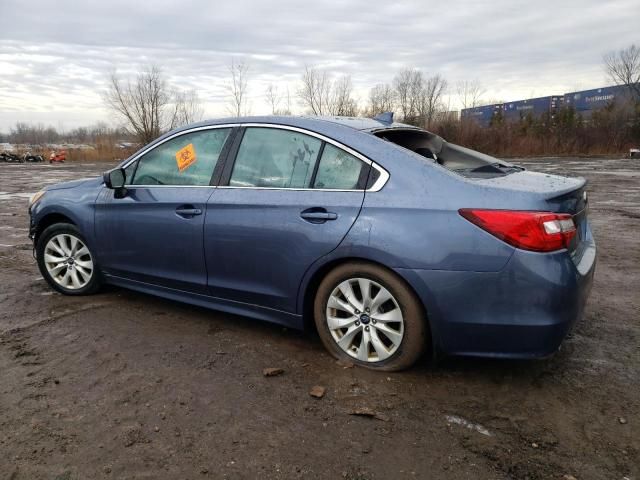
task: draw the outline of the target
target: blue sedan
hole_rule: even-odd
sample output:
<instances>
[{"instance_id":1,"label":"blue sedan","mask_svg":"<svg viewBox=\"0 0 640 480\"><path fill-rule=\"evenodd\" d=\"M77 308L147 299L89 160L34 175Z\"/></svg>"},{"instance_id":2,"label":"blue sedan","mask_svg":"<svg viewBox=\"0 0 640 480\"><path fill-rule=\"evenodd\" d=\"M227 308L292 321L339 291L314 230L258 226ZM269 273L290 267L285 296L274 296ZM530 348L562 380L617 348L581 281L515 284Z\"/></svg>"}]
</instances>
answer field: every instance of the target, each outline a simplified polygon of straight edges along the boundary
<instances>
[{"instance_id":1,"label":"blue sedan","mask_svg":"<svg viewBox=\"0 0 640 480\"><path fill-rule=\"evenodd\" d=\"M582 314L594 276L596 249L587 217L587 194L584 180L537 173L450 143L423 129L393 122L388 114L373 119L298 117L257 117L206 121L167 133L100 177L53 185L35 194L30 202L31 232L39 269L52 288L67 295L90 295L105 283L301 329L311 319L328 351L337 358L378 370L398 370L409 367L425 353L522 358L542 357L553 353Z\"/></svg>"}]
</instances>

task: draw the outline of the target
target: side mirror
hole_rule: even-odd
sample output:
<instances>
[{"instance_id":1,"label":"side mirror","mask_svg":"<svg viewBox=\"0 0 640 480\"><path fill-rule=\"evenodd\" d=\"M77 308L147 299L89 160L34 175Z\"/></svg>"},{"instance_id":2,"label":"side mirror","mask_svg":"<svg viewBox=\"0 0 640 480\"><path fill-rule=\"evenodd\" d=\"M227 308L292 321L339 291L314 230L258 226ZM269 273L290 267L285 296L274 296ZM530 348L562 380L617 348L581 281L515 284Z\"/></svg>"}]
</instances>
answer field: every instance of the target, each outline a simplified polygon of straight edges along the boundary
<instances>
[{"instance_id":1,"label":"side mirror","mask_svg":"<svg viewBox=\"0 0 640 480\"><path fill-rule=\"evenodd\" d=\"M114 189L118 190L124 188L125 183L126 179L126 175L123 168L116 168L103 173L103 179L105 184L107 188Z\"/></svg>"}]
</instances>

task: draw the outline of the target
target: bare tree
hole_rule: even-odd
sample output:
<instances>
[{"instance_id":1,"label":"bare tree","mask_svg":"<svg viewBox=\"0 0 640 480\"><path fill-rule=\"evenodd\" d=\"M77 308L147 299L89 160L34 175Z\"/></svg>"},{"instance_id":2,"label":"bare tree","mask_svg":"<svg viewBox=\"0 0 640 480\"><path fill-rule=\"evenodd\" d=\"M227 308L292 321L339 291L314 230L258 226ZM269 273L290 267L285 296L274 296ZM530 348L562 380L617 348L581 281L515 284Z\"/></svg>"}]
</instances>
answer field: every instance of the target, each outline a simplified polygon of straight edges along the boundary
<instances>
[{"instance_id":1,"label":"bare tree","mask_svg":"<svg viewBox=\"0 0 640 480\"><path fill-rule=\"evenodd\" d=\"M169 120L169 129L171 129L199 121L202 119L204 113L200 99L195 90L184 92L174 91L173 96L172 113Z\"/></svg>"},{"instance_id":2,"label":"bare tree","mask_svg":"<svg viewBox=\"0 0 640 480\"><path fill-rule=\"evenodd\" d=\"M9 137L13 143L24 144L33 143L31 144L52 143L58 141L60 137L59 133L52 127L46 127L41 123L34 125L28 124L24 122L17 122L15 126L10 129Z\"/></svg>"},{"instance_id":3,"label":"bare tree","mask_svg":"<svg viewBox=\"0 0 640 480\"><path fill-rule=\"evenodd\" d=\"M302 76L302 84L298 91L298 96L305 107L309 109L312 114L317 115L326 115L330 114L331 106L331 95L332 83L327 71L320 71L313 67L305 66L305 70Z\"/></svg>"},{"instance_id":4,"label":"bare tree","mask_svg":"<svg viewBox=\"0 0 640 480\"><path fill-rule=\"evenodd\" d=\"M114 72L111 77L110 87L105 96L106 103L126 121L128 127L142 143L148 143L160 135L163 130L163 113L170 102L170 96L166 82L157 66L151 65L137 76L136 81L122 81Z\"/></svg>"},{"instance_id":5,"label":"bare tree","mask_svg":"<svg viewBox=\"0 0 640 480\"><path fill-rule=\"evenodd\" d=\"M481 102L481 98L486 92L478 80L474 80L468 81L466 80L458 82L456 88L458 95L459 101L463 109L472 108L479 106Z\"/></svg>"},{"instance_id":6,"label":"bare tree","mask_svg":"<svg viewBox=\"0 0 640 480\"><path fill-rule=\"evenodd\" d=\"M203 113L200 101L195 91L183 92L170 88L159 67L151 65L145 69L133 80L124 81L115 72L111 75L109 88L104 95L105 103L125 121L127 130L136 137L139 142L147 143L153 140L165 131L181 125L188 124L201 119Z\"/></svg>"},{"instance_id":7,"label":"bare tree","mask_svg":"<svg viewBox=\"0 0 640 480\"><path fill-rule=\"evenodd\" d=\"M284 97L285 102L286 106L284 109L279 111L279 114L286 115L290 115L292 114L291 105L291 99L289 86L287 85L286 91L286 95Z\"/></svg>"},{"instance_id":8,"label":"bare tree","mask_svg":"<svg viewBox=\"0 0 640 480\"><path fill-rule=\"evenodd\" d=\"M63 142L68 143L91 143L95 145L106 143L111 146L119 139L127 136L126 132L121 128L114 128L110 127L103 121L91 126L83 126L77 127L65 133L61 133L52 126L45 127L43 124L29 124L22 122L18 122L14 127L10 128L9 134L5 136L6 141L18 144L43 144Z\"/></svg>"},{"instance_id":9,"label":"bare tree","mask_svg":"<svg viewBox=\"0 0 640 480\"><path fill-rule=\"evenodd\" d=\"M418 107L422 93L424 79L422 73L418 69L407 68L402 70L394 77L393 84L397 102L401 115L406 122L416 118L418 114Z\"/></svg>"},{"instance_id":10,"label":"bare tree","mask_svg":"<svg viewBox=\"0 0 640 480\"><path fill-rule=\"evenodd\" d=\"M229 69L231 76L231 80L227 87L230 96L228 110L231 114L238 117L248 113L247 100L247 77L249 66L243 62L237 63L233 59Z\"/></svg>"},{"instance_id":11,"label":"bare tree","mask_svg":"<svg viewBox=\"0 0 640 480\"><path fill-rule=\"evenodd\" d=\"M265 95L267 100L271 107L271 114L275 115L278 110L278 106L282 99L278 93L278 87L273 84L269 84L266 90Z\"/></svg>"},{"instance_id":12,"label":"bare tree","mask_svg":"<svg viewBox=\"0 0 640 480\"><path fill-rule=\"evenodd\" d=\"M292 115L291 106L291 98L288 84L285 90L281 95L277 86L273 84L268 84L265 95L270 106L272 115ZM280 106L284 103L283 107Z\"/></svg>"},{"instance_id":13,"label":"bare tree","mask_svg":"<svg viewBox=\"0 0 640 480\"><path fill-rule=\"evenodd\" d=\"M379 84L370 89L369 95L368 104L366 110L366 115L373 117L381 113L387 112L391 112L394 110L395 98L395 93L392 86L388 84Z\"/></svg>"},{"instance_id":14,"label":"bare tree","mask_svg":"<svg viewBox=\"0 0 640 480\"><path fill-rule=\"evenodd\" d=\"M610 78L617 84L627 86L631 92L636 98L640 99L640 48L634 44L618 51L610 52L604 56L605 69Z\"/></svg>"},{"instance_id":15,"label":"bare tree","mask_svg":"<svg viewBox=\"0 0 640 480\"><path fill-rule=\"evenodd\" d=\"M331 100L328 113L332 115L349 116L356 116L358 113L358 108L357 101L352 97L353 91L351 76L345 75L337 79L331 86Z\"/></svg>"},{"instance_id":16,"label":"bare tree","mask_svg":"<svg viewBox=\"0 0 640 480\"><path fill-rule=\"evenodd\" d=\"M421 88L418 105L418 115L422 120L423 124L427 127L431 126L436 117L437 113L443 110L442 98L448 82L440 75L438 74L423 80Z\"/></svg>"}]
</instances>

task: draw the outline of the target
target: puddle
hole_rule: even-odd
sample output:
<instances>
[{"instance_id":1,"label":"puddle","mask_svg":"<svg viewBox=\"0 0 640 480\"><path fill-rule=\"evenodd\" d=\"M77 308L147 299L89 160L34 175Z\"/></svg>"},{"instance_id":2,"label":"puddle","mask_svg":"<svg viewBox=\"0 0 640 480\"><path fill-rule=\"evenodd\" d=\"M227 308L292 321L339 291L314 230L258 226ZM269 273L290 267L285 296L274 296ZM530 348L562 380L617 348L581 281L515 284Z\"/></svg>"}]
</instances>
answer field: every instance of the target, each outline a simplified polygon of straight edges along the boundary
<instances>
[{"instance_id":1,"label":"puddle","mask_svg":"<svg viewBox=\"0 0 640 480\"><path fill-rule=\"evenodd\" d=\"M34 194L32 193L26 193L22 192L14 193L4 192L0 192L0 200L4 200L19 199L17 198L23 199L27 199L27 200Z\"/></svg>"}]
</instances>

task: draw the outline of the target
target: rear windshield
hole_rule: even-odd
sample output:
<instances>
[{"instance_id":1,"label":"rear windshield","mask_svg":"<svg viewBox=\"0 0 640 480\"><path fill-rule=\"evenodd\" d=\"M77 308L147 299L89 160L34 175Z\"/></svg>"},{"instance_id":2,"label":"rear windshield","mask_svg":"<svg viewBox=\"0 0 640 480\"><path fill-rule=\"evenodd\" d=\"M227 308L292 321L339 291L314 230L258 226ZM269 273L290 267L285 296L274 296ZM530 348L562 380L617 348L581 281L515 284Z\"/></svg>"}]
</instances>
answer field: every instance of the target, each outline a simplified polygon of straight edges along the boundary
<instances>
[{"instance_id":1,"label":"rear windshield","mask_svg":"<svg viewBox=\"0 0 640 480\"><path fill-rule=\"evenodd\" d=\"M522 168L488 155L454 144L447 142L437 135L423 130L413 129L397 129L380 131L373 133L378 137L407 149L423 157L426 161L435 162L452 171L464 176L481 178L501 176L523 170Z\"/></svg>"}]
</instances>

